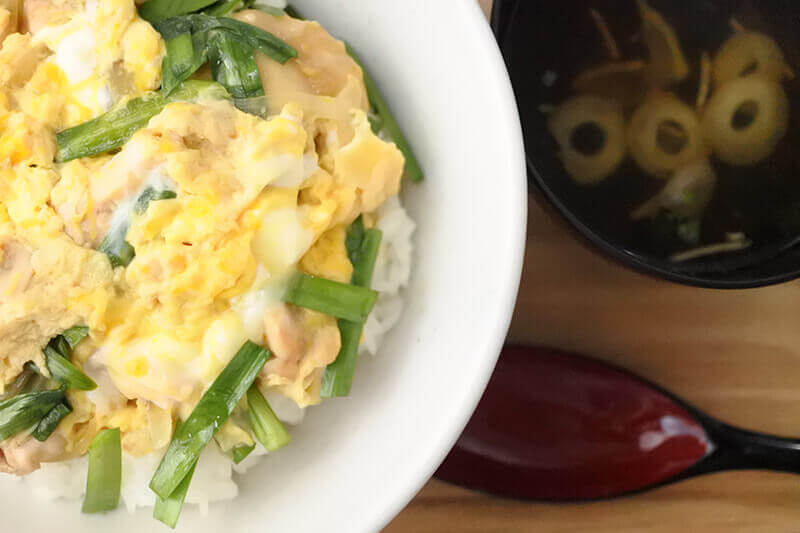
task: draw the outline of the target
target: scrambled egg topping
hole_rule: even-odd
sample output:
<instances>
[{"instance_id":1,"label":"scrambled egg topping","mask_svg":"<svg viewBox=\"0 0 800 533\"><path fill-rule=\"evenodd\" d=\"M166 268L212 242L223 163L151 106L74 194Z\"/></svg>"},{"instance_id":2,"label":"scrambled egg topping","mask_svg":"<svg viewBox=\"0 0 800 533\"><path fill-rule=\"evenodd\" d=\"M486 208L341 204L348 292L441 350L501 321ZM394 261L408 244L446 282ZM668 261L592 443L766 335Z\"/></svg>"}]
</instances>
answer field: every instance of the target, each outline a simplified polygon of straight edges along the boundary
<instances>
[{"instance_id":1,"label":"scrambled egg topping","mask_svg":"<svg viewBox=\"0 0 800 533\"><path fill-rule=\"evenodd\" d=\"M45 369L42 349L49 339L74 325L88 325L91 333L72 358L100 387L91 393L68 392L75 411L59 426L51 452L40 460L55 460L82 455L100 427L121 427L124 450L141 456L168 444L175 416L187 416L208 386L247 339L268 346L274 354L257 381L263 390L279 391L302 406L318 403L322 369L335 359L341 342L334 318L283 304L281 298L288 279L298 270L346 283L353 271L344 246L346 228L359 214L372 212L398 191L405 160L397 148L372 133L366 114L368 104L360 68L346 53L343 45L315 23L246 10L236 17L274 33L298 49L299 57L282 65L258 55L271 115L267 120L240 111L226 100L170 104L117 153L60 164L54 163L56 132L94 118L122 101L159 88L164 44L156 30L137 16L134 0L27 0L23 2L0 0L0 36L5 36L0 53L0 391L20 373L28 360ZM131 218L127 239L137 253L129 266L116 268L96 248L121 216ZM174 190L176 198L152 202L144 214L132 215L131 205L147 187ZM248 434L227 426L221 438L248 444Z\"/></svg>"}]
</instances>

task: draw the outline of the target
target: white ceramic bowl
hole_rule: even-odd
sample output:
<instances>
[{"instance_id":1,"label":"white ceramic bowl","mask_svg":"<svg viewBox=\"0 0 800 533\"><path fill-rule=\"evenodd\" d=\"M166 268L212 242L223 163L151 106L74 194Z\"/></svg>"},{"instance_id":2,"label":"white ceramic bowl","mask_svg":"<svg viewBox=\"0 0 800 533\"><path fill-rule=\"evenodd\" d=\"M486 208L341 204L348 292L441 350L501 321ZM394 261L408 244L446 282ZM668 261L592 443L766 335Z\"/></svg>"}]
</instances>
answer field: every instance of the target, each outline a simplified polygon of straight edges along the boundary
<instances>
[{"instance_id":1,"label":"white ceramic bowl","mask_svg":"<svg viewBox=\"0 0 800 533\"><path fill-rule=\"evenodd\" d=\"M406 202L418 226L413 280L403 321L389 337L378 357L360 361L352 396L316 407L293 433L293 444L249 473L240 484L240 496L232 502L213 505L209 518L187 508L178 529L192 533L285 532L364 533L380 529L397 514L434 471L457 437L477 403L495 363L507 329L518 286L524 242L527 197L522 140L514 98L501 56L476 0L296 0L296 4L307 16L321 21L332 33L353 43L376 78L417 151L428 177L424 185L406 187ZM167 531L145 511L131 517L123 508L107 516L85 516L75 503L45 504L29 494L0 492L0 529L5 533L58 531L64 533Z\"/></svg>"}]
</instances>

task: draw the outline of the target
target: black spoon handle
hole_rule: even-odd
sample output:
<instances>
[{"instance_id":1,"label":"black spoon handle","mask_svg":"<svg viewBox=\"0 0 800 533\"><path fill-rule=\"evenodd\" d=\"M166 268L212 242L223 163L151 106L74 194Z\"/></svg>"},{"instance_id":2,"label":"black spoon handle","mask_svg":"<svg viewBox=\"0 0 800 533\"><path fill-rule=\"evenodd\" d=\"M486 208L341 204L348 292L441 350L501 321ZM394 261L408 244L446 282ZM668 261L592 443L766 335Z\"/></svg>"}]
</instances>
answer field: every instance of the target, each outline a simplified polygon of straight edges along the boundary
<instances>
[{"instance_id":1,"label":"black spoon handle","mask_svg":"<svg viewBox=\"0 0 800 533\"><path fill-rule=\"evenodd\" d=\"M714 444L712 451L703 459L680 476L682 478L729 470L768 470L800 474L800 440L786 438L744 430L722 423L701 414L698 419L709 434L710 439Z\"/></svg>"}]
</instances>

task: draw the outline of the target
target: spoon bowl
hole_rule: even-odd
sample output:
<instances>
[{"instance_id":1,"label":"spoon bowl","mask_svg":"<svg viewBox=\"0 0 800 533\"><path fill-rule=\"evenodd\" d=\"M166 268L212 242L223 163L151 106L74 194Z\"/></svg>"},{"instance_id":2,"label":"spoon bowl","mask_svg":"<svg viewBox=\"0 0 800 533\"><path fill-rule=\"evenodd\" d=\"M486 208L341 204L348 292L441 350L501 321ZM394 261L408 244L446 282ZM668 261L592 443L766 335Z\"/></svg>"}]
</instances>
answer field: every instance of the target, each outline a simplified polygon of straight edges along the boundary
<instances>
[{"instance_id":1,"label":"spoon bowl","mask_svg":"<svg viewBox=\"0 0 800 533\"><path fill-rule=\"evenodd\" d=\"M617 497L697 476L727 470L755 469L800 473L800 441L742 430L715 420L659 387L624 370L593 359L545 348L506 347L478 408L455 446L437 472L439 479L501 496L542 501L584 501Z\"/></svg>"}]
</instances>

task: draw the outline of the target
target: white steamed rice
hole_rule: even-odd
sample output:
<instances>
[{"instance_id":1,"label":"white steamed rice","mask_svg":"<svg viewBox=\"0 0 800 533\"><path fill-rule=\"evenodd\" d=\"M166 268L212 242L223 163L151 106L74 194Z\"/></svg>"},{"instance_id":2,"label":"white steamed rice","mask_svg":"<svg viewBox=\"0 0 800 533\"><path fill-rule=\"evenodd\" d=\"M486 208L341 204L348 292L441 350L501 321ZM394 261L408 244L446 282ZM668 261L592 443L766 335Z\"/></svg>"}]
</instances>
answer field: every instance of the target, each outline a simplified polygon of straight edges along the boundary
<instances>
[{"instance_id":1,"label":"white steamed rice","mask_svg":"<svg viewBox=\"0 0 800 533\"><path fill-rule=\"evenodd\" d=\"M377 227L383 231L383 239L376 263L372 287L381 293L365 327L361 353L376 354L385 334L395 326L400 319L404 305L403 292L410 278L413 251L412 236L415 226L397 197L392 197L378 211ZM237 496L238 490L234 474L241 475L259 462L267 452L260 445L240 464L236 465L214 445L208 445L200 458L186 500L188 504L197 505L202 514L208 514L209 503L230 500ZM24 485L24 489L45 500L81 500L84 494L88 467L88 457L84 457L70 461L42 465L41 469L23 478L0 474L0 488L9 484ZM121 498L128 511L132 514L138 507L153 507L154 496L147 486L165 450L159 450L145 457L137 458L123 453L123 474ZM292 401L280 395L270 394L267 399L279 418L287 424L296 425L303 420L305 412Z\"/></svg>"}]
</instances>

